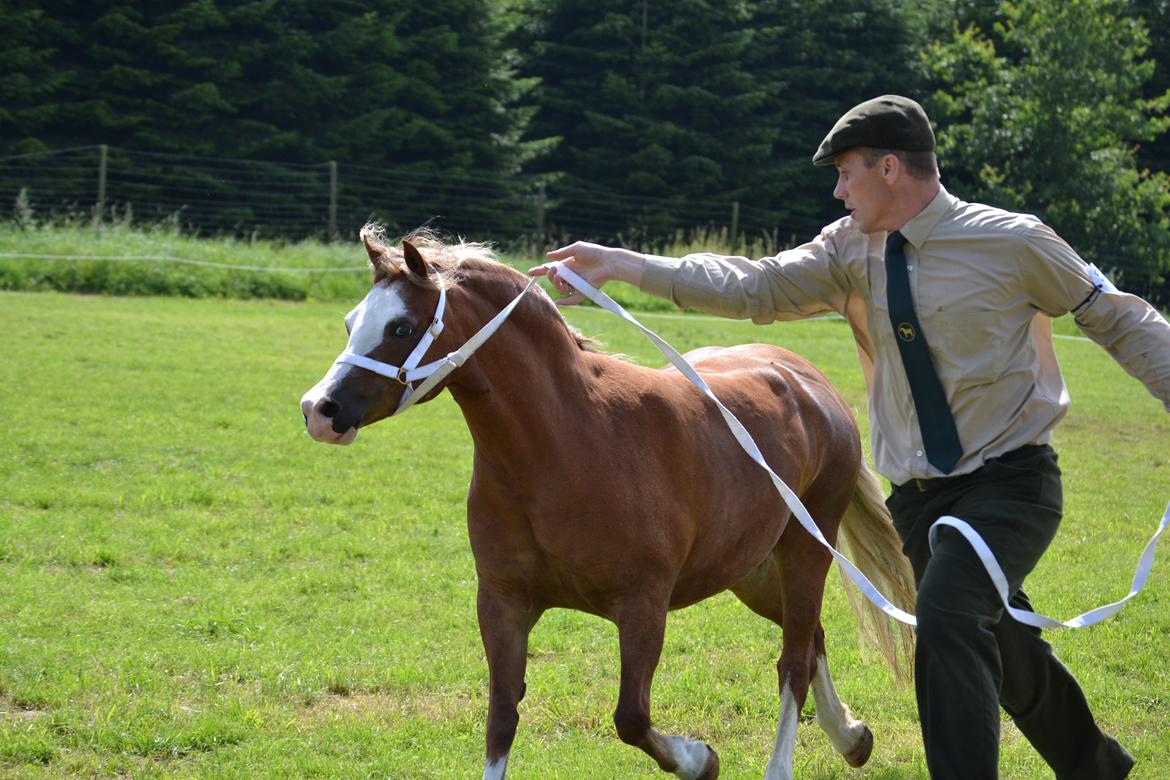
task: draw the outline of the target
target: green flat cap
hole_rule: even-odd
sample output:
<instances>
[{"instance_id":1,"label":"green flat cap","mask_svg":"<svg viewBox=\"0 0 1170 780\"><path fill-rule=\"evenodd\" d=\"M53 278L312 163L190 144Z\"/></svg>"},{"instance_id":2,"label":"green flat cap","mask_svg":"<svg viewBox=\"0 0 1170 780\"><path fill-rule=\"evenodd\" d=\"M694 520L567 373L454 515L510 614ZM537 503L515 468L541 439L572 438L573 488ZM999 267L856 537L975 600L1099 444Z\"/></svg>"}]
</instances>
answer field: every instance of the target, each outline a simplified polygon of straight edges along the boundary
<instances>
[{"instance_id":1,"label":"green flat cap","mask_svg":"<svg viewBox=\"0 0 1170 780\"><path fill-rule=\"evenodd\" d=\"M851 148L859 146L911 152L934 151L935 137L928 118L920 105L912 99L895 95L886 95L863 102L846 112L836 123L821 143L813 159L813 165L831 165L836 156Z\"/></svg>"}]
</instances>

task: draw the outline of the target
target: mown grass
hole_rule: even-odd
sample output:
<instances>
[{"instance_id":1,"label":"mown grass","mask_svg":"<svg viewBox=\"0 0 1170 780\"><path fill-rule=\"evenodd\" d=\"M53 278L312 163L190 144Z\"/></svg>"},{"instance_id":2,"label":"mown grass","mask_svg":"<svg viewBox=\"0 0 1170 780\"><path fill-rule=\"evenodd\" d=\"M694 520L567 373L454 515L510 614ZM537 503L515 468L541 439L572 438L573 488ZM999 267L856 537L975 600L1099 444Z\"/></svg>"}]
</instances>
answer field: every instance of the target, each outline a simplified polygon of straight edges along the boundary
<instances>
[{"instance_id":1,"label":"mown grass","mask_svg":"<svg viewBox=\"0 0 1170 780\"><path fill-rule=\"evenodd\" d=\"M345 301L300 303L0 293L0 323L6 335L0 378L0 774L16 776L467 778L481 773L487 673L474 618L475 575L463 525L471 446L457 408L446 397L366 431L350 449L314 445L304 434L296 402L342 347ZM1125 594L1134 563L1170 493L1170 418L1095 345L1064 337L1057 343L1075 403L1057 438L1066 477L1067 520L1056 542L1028 585L1038 609L1062 618ZM774 665L780 633L724 595L672 616L654 695L655 720L663 729L708 739L722 755L725 778L759 777L771 747L777 707ZM641 753L618 742L610 718L617 694L616 636L612 626L594 617L554 610L536 627L510 778L648 777L660 774ZM1165 550L1144 593L1109 624L1050 638L1082 682L1101 723L1139 756L1136 778L1161 778L1170 764L1170 669L1164 655L1170 628ZM799 778L925 778L911 690L898 688L873 654L861 651L839 585L827 591L826 628L839 692L874 729L878 746L867 770L850 771L807 717L796 751ZM813 358L862 412L865 398L847 325L821 320L764 328L728 321L650 313L644 320L680 349L711 343L773 340ZM570 319L612 349L653 365L663 361L634 329L597 310L577 310ZM1004 778L1049 777L1030 747L1005 723L1002 765Z\"/></svg>"}]
</instances>

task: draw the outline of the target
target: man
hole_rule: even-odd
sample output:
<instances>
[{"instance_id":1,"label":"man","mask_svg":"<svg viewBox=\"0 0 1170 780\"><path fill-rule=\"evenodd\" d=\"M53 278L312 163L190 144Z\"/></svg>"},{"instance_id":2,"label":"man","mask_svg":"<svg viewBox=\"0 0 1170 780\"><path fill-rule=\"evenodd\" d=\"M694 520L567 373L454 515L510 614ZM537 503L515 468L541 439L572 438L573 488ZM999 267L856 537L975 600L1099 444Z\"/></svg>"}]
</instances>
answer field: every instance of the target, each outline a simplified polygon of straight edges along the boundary
<instances>
[{"instance_id":1,"label":"man","mask_svg":"<svg viewBox=\"0 0 1170 780\"><path fill-rule=\"evenodd\" d=\"M930 121L916 101L887 95L853 107L833 127L812 159L815 165L835 165L839 177L833 193L850 213L803 246L757 261L701 253L674 260L580 242L548 253L597 286L613 278L706 312L765 323L839 312L850 322L869 391L872 449L877 468L894 486L887 503L918 581L916 693L930 776L974 780L997 777L1000 705L1060 778L1123 779L1135 762L1130 754L1098 728L1078 684L1035 630L1009 617L973 549L958 531L941 526L932 553L927 533L936 519L947 514L965 520L986 540L1009 581L1013 607L1030 609L1021 585L1055 535L1062 511L1060 472L1049 438L1069 405L1052 343L1050 319L1072 312L1080 326L1170 409L1170 325L1142 299L1120 292L1037 218L961 201L948 193L939 180ZM582 298L547 264L531 272L548 275L569 305Z\"/></svg>"}]
</instances>

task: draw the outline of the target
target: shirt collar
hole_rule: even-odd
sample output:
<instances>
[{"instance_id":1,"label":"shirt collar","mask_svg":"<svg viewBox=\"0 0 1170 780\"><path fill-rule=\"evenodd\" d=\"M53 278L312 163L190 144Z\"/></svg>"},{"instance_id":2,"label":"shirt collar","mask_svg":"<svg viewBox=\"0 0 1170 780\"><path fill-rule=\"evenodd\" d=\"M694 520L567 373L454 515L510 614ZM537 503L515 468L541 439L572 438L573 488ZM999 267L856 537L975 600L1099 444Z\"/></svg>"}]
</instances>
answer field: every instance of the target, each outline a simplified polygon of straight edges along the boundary
<instances>
[{"instance_id":1,"label":"shirt collar","mask_svg":"<svg viewBox=\"0 0 1170 780\"><path fill-rule=\"evenodd\" d=\"M939 191L926 207L901 227L900 231L916 249L920 249L944 215L950 210L957 201L940 183Z\"/></svg>"}]
</instances>

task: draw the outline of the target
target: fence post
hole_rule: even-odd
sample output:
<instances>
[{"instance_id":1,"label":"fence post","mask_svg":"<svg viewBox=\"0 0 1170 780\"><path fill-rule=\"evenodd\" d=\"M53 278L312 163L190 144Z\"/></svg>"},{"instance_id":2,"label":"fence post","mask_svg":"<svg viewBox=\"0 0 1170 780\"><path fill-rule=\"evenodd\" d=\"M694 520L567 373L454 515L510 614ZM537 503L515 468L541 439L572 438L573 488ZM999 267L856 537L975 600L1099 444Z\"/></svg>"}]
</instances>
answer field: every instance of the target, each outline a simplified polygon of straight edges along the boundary
<instances>
[{"instance_id":1,"label":"fence post","mask_svg":"<svg viewBox=\"0 0 1170 780\"><path fill-rule=\"evenodd\" d=\"M94 216L94 223L95 227L102 224L105 207L108 161L108 146L100 143L99 148L98 193Z\"/></svg>"},{"instance_id":2,"label":"fence post","mask_svg":"<svg viewBox=\"0 0 1170 780\"><path fill-rule=\"evenodd\" d=\"M731 222L729 234L729 246L733 252L737 245L737 238L739 217L740 203L733 200L732 205Z\"/></svg>"},{"instance_id":3,"label":"fence post","mask_svg":"<svg viewBox=\"0 0 1170 780\"><path fill-rule=\"evenodd\" d=\"M328 241L336 240L338 236L337 221L337 188L338 190L337 174L338 170L336 161L329 161L329 204L328 227Z\"/></svg>"}]
</instances>

